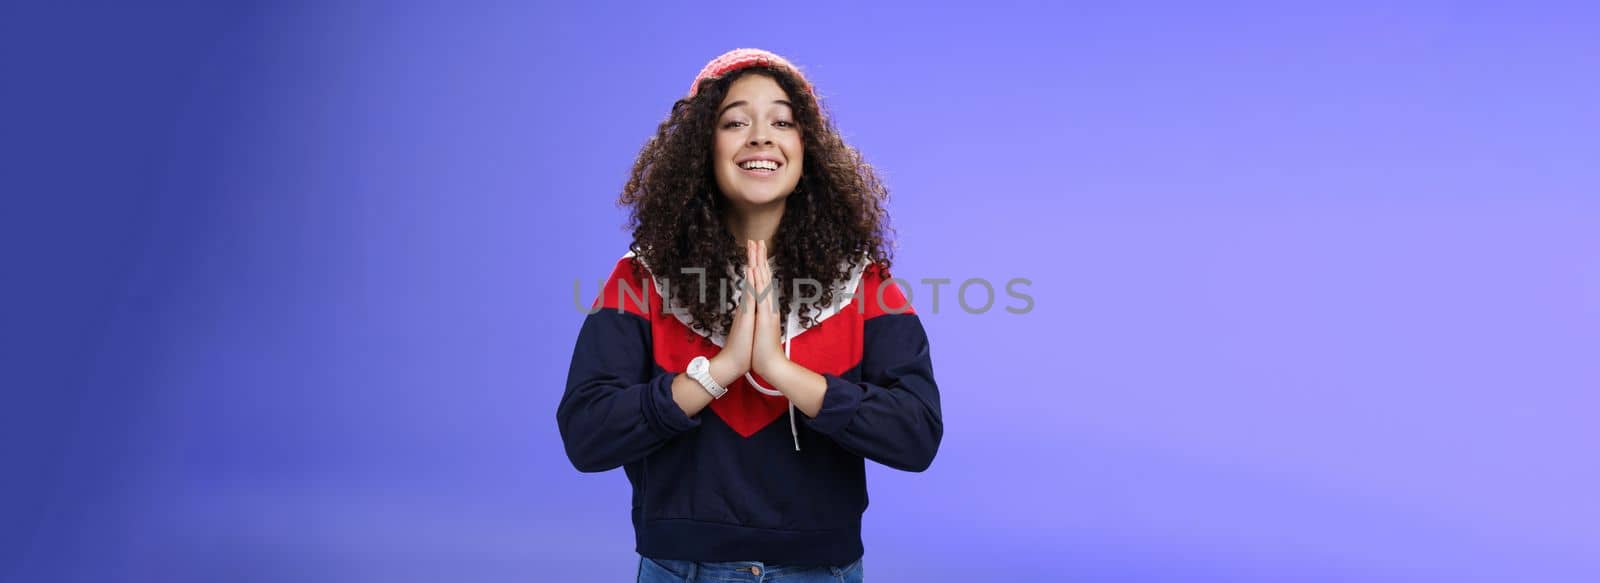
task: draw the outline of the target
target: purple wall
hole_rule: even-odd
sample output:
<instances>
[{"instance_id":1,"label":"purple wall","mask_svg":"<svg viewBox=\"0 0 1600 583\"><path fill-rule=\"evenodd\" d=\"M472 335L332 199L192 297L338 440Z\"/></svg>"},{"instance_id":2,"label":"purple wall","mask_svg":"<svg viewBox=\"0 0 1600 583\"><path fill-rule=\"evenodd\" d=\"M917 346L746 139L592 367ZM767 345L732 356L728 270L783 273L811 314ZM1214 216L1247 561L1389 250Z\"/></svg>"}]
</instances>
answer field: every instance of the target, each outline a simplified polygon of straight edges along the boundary
<instances>
[{"instance_id":1,"label":"purple wall","mask_svg":"<svg viewBox=\"0 0 1600 583\"><path fill-rule=\"evenodd\" d=\"M934 315L927 285L912 290L931 337L947 427L941 455L924 475L871 467L866 568L871 581L1078 580L1143 581L1576 581L1600 575L1600 107L1600 11L1583 3L1497 7L1475 3L1078 7L1041 3L930 10L921 3L664 7L407 6L194 3L167 7L0 8L7 263L2 576L19 581L628 581L635 565L623 474L579 475L564 458L553 416L582 314L572 307L575 279L586 302L627 244L615 198L636 152L705 60L729 48L754 45L785 54L809 72L846 135L887 177L903 278L1031 278L1032 313L964 314L947 285Z\"/></svg>"}]
</instances>

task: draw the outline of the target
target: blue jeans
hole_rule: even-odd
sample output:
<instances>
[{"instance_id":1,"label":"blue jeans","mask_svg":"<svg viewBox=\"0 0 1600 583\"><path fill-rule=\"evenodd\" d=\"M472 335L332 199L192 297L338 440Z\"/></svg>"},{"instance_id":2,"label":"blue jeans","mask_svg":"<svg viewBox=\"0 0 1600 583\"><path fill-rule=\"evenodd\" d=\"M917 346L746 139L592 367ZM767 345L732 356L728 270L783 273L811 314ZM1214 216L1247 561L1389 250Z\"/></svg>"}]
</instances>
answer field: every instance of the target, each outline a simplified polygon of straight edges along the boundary
<instances>
[{"instance_id":1,"label":"blue jeans","mask_svg":"<svg viewBox=\"0 0 1600 583\"><path fill-rule=\"evenodd\" d=\"M737 582L761 583L765 582L788 583L863 583L863 568L861 558L844 566L797 567L751 561L731 562L700 562L684 560L653 559L641 557L637 579L637 583L662 583Z\"/></svg>"}]
</instances>

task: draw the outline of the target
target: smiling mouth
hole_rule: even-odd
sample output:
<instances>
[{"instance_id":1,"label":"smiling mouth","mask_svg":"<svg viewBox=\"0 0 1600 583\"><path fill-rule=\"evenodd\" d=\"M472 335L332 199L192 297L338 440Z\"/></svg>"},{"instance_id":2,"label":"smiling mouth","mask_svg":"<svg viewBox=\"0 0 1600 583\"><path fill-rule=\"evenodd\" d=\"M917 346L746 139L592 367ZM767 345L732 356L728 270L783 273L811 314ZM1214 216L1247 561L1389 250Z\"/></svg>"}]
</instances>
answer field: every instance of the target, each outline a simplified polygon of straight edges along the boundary
<instances>
[{"instance_id":1,"label":"smiling mouth","mask_svg":"<svg viewBox=\"0 0 1600 583\"><path fill-rule=\"evenodd\" d=\"M762 174L767 174L774 173L781 164L775 161L769 160L751 160L738 164L741 169L750 172Z\"/></svg>"}]
</instances>

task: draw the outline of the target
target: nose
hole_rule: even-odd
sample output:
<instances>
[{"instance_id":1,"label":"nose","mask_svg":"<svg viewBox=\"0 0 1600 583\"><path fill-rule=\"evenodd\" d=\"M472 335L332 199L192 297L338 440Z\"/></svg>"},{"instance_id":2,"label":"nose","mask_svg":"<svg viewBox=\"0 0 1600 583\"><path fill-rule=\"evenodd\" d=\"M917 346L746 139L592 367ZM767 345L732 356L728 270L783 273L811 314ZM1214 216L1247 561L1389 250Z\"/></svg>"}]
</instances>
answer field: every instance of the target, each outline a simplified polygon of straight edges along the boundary
<instances>
[{"instance_id":1,"label":"nose","mask_svg":"<svg viewBox=\"0 0 1600 583\"><path fill-rule=\"evenodd\" d=\"M756 125L753 130L750 136L749 145L753 146L770 145L773 143L771 139L768 135L768 130L760 125Z\"/></svg>"}]
</instances>

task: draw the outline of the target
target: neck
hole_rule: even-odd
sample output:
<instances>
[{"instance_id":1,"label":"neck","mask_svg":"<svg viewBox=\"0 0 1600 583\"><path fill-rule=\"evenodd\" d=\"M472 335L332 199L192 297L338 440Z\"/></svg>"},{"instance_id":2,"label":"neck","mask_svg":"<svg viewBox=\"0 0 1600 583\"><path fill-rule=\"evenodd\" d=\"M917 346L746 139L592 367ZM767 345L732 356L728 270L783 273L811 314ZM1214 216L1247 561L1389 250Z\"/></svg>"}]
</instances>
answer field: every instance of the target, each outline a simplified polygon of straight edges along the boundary
<instances>
[{"instance_id":1,"label":"neck","mask_svg":"<svg viewBox=\"0 0 1600 583\"><path fill-rule=\"evenodd\" d=\"M766 205L758 206L737 206L729 210L725 219L728 229L737 244L741 249L747 240L766 241L769 256L775 253L771 240L775 234L781 221L785 207L785 200L780 199Z\"/></svg>"}]
</instances>

